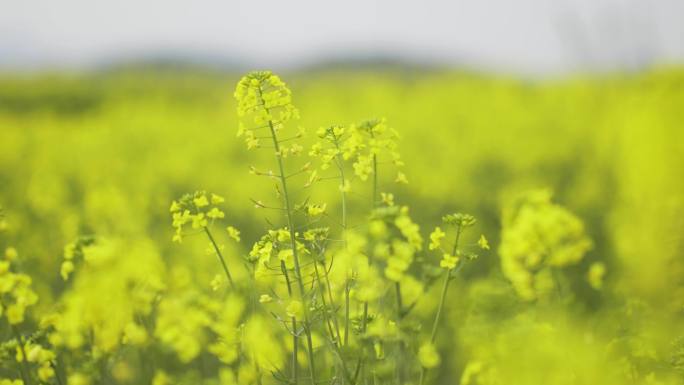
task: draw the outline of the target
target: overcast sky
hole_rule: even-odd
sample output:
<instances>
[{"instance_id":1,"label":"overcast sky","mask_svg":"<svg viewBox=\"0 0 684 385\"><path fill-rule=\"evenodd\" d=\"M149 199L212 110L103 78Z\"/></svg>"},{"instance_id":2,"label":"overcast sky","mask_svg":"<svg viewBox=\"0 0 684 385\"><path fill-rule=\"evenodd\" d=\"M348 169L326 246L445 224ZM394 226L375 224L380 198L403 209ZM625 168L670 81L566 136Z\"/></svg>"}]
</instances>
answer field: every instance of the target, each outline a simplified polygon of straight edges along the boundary
<instances>
[{"instance_id":1,"label":"overcast sky","mask_svg":"<svg viewBox=\"0 0 684 385\"><path fill-rule=\"evenodd\" d=\"M394 56L416 62L431 62L526 73L550 73L592 69L636 68L654 63L684 63L684 0L427 0L413 1L391 0L192 0L0 0L0 68L88 67L114 61L168 55L221 59L263 68L286 68L332 58L380 56Z\"/></svg>"}]
</instances>

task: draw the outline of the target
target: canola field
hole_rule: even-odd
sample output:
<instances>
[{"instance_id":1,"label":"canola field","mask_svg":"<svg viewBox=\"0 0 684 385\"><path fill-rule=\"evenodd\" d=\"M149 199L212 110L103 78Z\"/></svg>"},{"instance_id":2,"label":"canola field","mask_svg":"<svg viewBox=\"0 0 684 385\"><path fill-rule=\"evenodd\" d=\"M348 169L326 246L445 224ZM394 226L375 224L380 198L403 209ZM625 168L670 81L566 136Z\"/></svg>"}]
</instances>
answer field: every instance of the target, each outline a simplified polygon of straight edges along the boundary
<instances>
[{"instance_id":1,"label":"canola field","mask_svg":"<svg viewBox=\"0 0 684 385\"><path fill-rule=\"evenodd\" d=\"M684 384L684 70L664 68L637 74L618 74L532 81L464 72L409 69L326 70L278 74L255 72L245 75L190 69L127 69L85 74L0 74L0 385L149 384L153 385L312 384L611 385Z\"/></svg>"}]
</instances>

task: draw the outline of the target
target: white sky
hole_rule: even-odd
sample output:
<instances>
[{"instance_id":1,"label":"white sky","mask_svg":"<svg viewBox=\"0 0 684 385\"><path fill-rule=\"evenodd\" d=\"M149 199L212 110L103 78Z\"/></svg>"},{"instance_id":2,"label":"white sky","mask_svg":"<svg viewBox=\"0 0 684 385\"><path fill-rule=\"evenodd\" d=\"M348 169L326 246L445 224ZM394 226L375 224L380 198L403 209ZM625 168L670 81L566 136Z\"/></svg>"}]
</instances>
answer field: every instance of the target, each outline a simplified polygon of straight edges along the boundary
<instances>
[{"instance_id":1,"label":"white sky","mask_svg":"<svg viewBox=\"0 0 684 385\"><path fill-rule=\"evenodd\" d=\"M117 60L168 54L205 58L209 57L275 69L313 63L321 59L369 55L392 55L419 62L425 61L525 73L549 73L591 69L631 68L649 63L684 62L684 0L338 0L193 0L0 0L0 68L83 67Z\"/></svg>"}]
</instances>

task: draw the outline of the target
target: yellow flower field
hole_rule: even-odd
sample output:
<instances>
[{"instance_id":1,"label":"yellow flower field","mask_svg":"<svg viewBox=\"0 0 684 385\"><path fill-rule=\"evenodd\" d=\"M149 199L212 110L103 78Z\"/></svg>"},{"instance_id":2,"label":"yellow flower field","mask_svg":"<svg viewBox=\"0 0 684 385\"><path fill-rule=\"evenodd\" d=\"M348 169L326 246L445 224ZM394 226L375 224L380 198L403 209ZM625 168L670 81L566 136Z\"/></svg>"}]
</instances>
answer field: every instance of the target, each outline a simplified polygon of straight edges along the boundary
<instances>
[{"instance_id":1,"label":"yellow flower field","mask_svg":"<svg viewBox=\"0 0 684 385\"><path fill-rule=\"evenodd\" d=\"M451 71L379 68L282 73L263 71L238 74L189 69L133 69L74 74L0 75L0 385L188 384L324 384L601 385L684 384L684 72L678 68L663 68L641 73L533 80Z\"/></svg>"}]
</instances>

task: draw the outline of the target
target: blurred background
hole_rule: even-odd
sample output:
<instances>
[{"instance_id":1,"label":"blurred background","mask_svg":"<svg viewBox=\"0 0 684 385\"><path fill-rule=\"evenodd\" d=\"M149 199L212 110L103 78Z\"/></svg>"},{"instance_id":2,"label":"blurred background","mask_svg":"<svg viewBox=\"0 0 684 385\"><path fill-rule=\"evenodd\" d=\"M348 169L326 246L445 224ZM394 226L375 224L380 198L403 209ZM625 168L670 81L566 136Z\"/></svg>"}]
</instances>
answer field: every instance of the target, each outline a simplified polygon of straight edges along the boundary
<instances>
[{"instance_id":1,"label":"blurred background","mask_svg":"<svg viewBox=\"0 0 684 385\"><path fill-rule=\"evenodd\" d=\"M332 2L301 0L287 2L217 1L103 1L69 0L61 1L28 0L6 2L0 15L0 67L6 70L65 69L98 69L130 63L162 62L193 63L222 69L269 68L277 70L348 63L399 63L533 75L564 74L582 71L640 70L655 65L680 62L684 57L682 16L684 5L676 0L637 1L631 0L581 0L461 1L429 0L421 3L391 0Z\"/></svg>"},{"instance_id":2,"label":"blurred background","mask_svg":"<svg viewBox=\"0 0 684 385\"><path fill-rule=\"evenodd\" d=\"M445 363L436 378L443 383L484 384L680 384L684 376L684 259L684 22L684 2L679 0L627 1L558 0L425 1L171 1L4 0L0 12L0 202L10 224L7 241L20 250L22 268L34 277L42 312L80 292L62 281L58 274L64 246L83 233L117 239L127 246L117 258L125 260L131 247L170 278L180 266L193 277L192 284L206 291L217 266L203 254L203 242L172 245L168 204L183 193L202 188L226 196L227 221L244 231L241 245L226 244L228 255L236 264L269 225L249 201L270 195L270 185L250 182L249 165L266 163L268 154L247 153L238 137L234 85L246 70L273 69L288 83L302 119L297 123L312 135L318 127L381 117L403 137L399 144L409 185L394 185L390 177L381 181L381 188L412 207L412 214L426 235L446 212L465 211L479 217L479 230L489 238L493 250L462 273L439 346ZM518 299L500 265L502 213L511 206L511 197L542 189L553 191L553 200L579 218L594 246L579 262L562 270L566 296L562 301L537 305ZM600 286L587 279L587 271L598 262L605 268ZM334 211L339 206L335 190L320 193ZM137 383L129 377L112 377L110 383ZM104 310L75 307L74 315ZM112 305L111 313L130 304L123 300ZM201 344L208 336L193 331L192 337ZM367 203L367 190L353 199ZM175 361L170 357L162 366L173 369Z\"/></svg>"}]
</instances>

